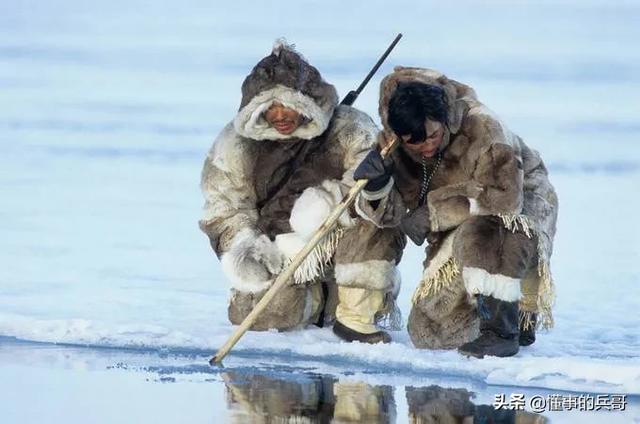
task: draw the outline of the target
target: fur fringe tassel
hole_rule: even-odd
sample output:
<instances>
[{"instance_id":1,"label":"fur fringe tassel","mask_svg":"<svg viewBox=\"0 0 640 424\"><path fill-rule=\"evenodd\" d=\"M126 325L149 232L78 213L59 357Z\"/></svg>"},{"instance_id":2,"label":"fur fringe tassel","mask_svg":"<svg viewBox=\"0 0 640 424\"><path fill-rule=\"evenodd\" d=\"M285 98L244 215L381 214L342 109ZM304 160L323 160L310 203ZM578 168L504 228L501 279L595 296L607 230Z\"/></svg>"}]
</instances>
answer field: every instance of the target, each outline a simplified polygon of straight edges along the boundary
<instances>
[{"instance_id":1,"label":"fur fringe tassel","mask_svg":"<svg viewBox=\"0 0 640 424\"><path fill-rule=\"evenodd\" d=\"M527 216L523 215L509 214L499 214L498 216L500 217L503 223L504 227L514 233L521 231L529 238L532 238L534 225Z\"/></svg>"},{"instance_id":2,"label":"fur fringe tassel","mask_svg":"<svg viewBox=\"0 0 640 424\"><path fill-rule=\"evenodd\" d=\"M324 237L310 253L296 270L294 274L294 284L303 284L314 280L320 277L324 274L326 266L332 262L332 259L338 244L344 233L343 229L339 227Z\"/></svg>"},{"instance_id":3,"label":"fur fringe tassel","mask_svg":"<svg viewBox=\"0 0 640 424\"><path fill-rule=\"evenodd\" d=\"M403 319L401 311L397 305L392 293L388 292L385 297L384 309L375 315L375 322L377 326L385 330L398 331L403 328Z\"/></svg>"},{"instance_id":4,"label":"fur fringe tassel","mask_svg":"<svg viewBox=\"0 0 640 424\"><path fill-rule=\"evenodd\" d=\"M537 326L543 329L548 329L553 327L554 323L552 311L555 298L555 289L549 267L548 259L542 245L541 238L538 234L532 221L526 215L504 214L498 215L502 220L503 224L506 228L514 233L520 231L530 238L534 235L538 235L538 256L539 260L538 267L538 272L539 282L538 286L537 307L539 314ZM524 325L532 325L530 317L525 319ZM523 312L529 317L530 312ZM521 324L523 323L521 316Z\"/></svg>"},{"instance_id":5,"label":"fur fringe tassel","mask_svg":"<svg viewBox=\"0 0 640 424\"><path fill-rule=\"evenodd\" d=\"M515 233L520 231L532 239L534 235L538 236L538 256L539 260L537 272L539 280L538 284L536 308L538 316L536 327L544 329L550 329L555 325L552 311L555 299L555 287L551 274L547 255L541 242L541 238L537 233L534 223L527 216L511 214L499 215L505 228ZM452 256L436 271L434 275L422 281L411 299L414 304L424 297L432 296L453 282L460 273L460 269ZM536 311L520 310L520 323L523 329L533 326L532 314Z\"/></svg>"},{"instance_id":6,"label":"fur fringe tassel","mask_svg":"<svg viewBox=\"0 0 640 424\"><path fill-rule=\"evenodd\" d=\"M460 271L453 257L451 257L438 269L432 277L422 281L418 288L414 293L412 300L414 304L424 297L432 296L446 286L450 285L459 274L460 276Z\"/></svg>"},{"instance_id":7,"label":"fur fringe tassel","mask_svg":"<svg viewBox=\"0 0 640 424\"><path fill-rule=\"evenodd\" d=\"M527 330L531 329L535 325L533 317L535 313L536 312L526 311L520 310L519 315L519 328L522 330Z\"/></svg>"},{"instance_id":8,"label":"fur fringe tassel","mask_svg":"<svg viewBox=\"0 0 640 424\"><path fill-rule=\"evenodd\" d=\"M540 319L539 320L539 326L544 329L549 329L554 326L554 322L552 310L555 302L555 286L550 271L548 262L541 260L539 260L538 273L540 278L540 282L538 292L538 307Z\"/></svg>"}]
</instances>

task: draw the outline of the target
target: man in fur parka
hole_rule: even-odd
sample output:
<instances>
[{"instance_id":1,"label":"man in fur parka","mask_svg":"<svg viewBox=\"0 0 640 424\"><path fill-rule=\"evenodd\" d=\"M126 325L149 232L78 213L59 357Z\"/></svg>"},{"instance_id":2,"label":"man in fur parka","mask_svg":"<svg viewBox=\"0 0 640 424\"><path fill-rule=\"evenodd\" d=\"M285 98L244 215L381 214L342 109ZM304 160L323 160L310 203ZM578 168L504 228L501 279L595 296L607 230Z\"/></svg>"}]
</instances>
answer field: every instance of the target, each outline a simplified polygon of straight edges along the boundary
<instances>
[{"instance_id":1,"label":"man in fur parka","mask_svg":"<svg viewBox=\"0 0 640 424\"><path fill-rule=\"evenodd\" d=\"M518 352L519 346L534 343L536 325L550 326L553 286L549 270L549 263L556 226L558 201L541 158L479 101L473 89L432 70L399 67L382 81L379 111L384 128L381 145L396 137L400 144L385 161L375 149L355 171L355 179L370 179L357 201L357 212L382 228L398 227L418 245L428 241L422 278L414 295L408 330L414 344L422 348L455 348L467 356L512 356Z\"/></svg>"},{"instance_id":2,"label":"man in fur parka","mask_svg":"<svg viewBox=\"0 0 640 424\"><path fill-rule=\"evenodd\" d=\"M240 324L261 298L283 268L301 249L354 183L353 170L376 143L377 127L367 115L351 107L339 105L336 89L323 80L317 70L288 44L278 41L270 55L261 60L243 82L241 104L235 119L224 128L209 151L202 173L201 187L205 198L204 215L200 224L232 285L228 315L233 324ZM387 319L398 317L395 302L400 282L396 267L406 241L401 232L393 228L380 229L351 211L340 218L338 227L321 241L296 271L291 283L279 292L253 326L253 330L279 329L284 330L313 323L321 325L335 321L333 330L341 339L371 343L390 342L389 334L376 326Z\"/></svg>"}]
</instances>

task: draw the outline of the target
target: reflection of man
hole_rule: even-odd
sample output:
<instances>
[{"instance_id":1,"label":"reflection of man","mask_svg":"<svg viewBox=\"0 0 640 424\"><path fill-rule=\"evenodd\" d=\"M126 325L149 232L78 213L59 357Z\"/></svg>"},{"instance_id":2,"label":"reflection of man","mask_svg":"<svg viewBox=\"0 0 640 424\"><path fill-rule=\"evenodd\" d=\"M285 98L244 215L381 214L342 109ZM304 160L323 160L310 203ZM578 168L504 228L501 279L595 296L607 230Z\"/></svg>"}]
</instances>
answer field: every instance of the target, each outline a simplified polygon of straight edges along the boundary
<instances>
[{"instance_id":1,"label":"reflection of man","mask_svg":"<svg viewBox=\"0 0 640 424\"><path fill-rule=\"evenodd\" d=\"M475 405L471 401L472 393L464 389L444 389L438 386L431 386L427 387L408 387L405 389L409 412L409 422L425 424L431 423L454 424L466 422L465 419L473 416L475 409ZM473 418L469 422L473 424Z\"/></svg>"},{"instance_id":2,"label":"reflection of man","mask_svg":"<svg viewBox=\"0 0 640 424\"><path fill-rule=\"evenodd\" d=\"M231 422L272 423L369 423L390 424L396 422L396 410L393 393L393 387L372 385L361 382L338 382L333 377L305 374L296 374L295 379L291 376L271 374L246 374L234 372L227 372L222 374L227 392L227 406L230 413Z\"/></svg>"},{"instance_id":3,"label":"reflection of man","mask_svg":"<svg viewBox=\"0 0 640 424\"><path fill-rule=\"evenodd\" d=\"M377 128L367 115L351 107L337 105L336 89L323 80L318 71L289 46L279 42L270 55L260 61L243 82L241 107L233 122L226 126L216 140L204 164L201 187L206 200L201 229L206 233L227 277L233 284L228 316L232 323L239 324L250 312L288 261L297 254L353 184L353 169L375 143ZM334 332L344 340L372 343L391 341L389 335L377 328L376 323L393 315L399 282L396 266L404 246L404 237L395 229L380 229L352 213L341 216L338 228L321 242L296 271L294 281L279 292L253 326L254 330L276 329L285 330L304 324L330 322L335 318Z\"/></svg>"},{"instance_id":4,"label":"reflection of man","mask_svg":"<svg viewBox=\"0 0 640 424\"><path fill-rule=\"evenodd\" d=\"M504 409L496 409L490 405L475 405L471 400L475 394L464 389L451 389L434 386L424 387L406 387L406 396L409 409L409 422L418 424L465 424L484 423L507 424L543 424L547 422L546 418L541 415L527 412Z\"/></svg>"},{"instance_id":5,"label":"reflection of man","mask_svg":"<svg viewBox=\"0 0 640 424\"><path fill-rule=\"evenodd\" d=\"M427 257L422 281L415 295L408 329L415 346L431 348L457 347L462 354L481 358L486 355L505 357L515 355L521 345L532 344L538 312L543 314L544 324L550 324L553 295L549 265L557 214L557 198L539 154L531 149L492 114L478 99L470 87L449 79L437 71L415 68L396 68L395 72L386 77L381 84L380 112L386 134L395 134L402 142L385 163L377 151L371 152L355 172L355 178L370 179L358 202L358 212L381 227L398 227L418 245L428 239ZM466 300L474 295L473 304Z\"/></svg>"},{"instance_id":6,"label":"reflection of man","mask_svg":"<svg viewBox=\"0 0 640 424\"><path fill-rule=\"evenodd\" d=\"M226 390L226 399L230 422L273 423L375 423L384 424L396 422L397 412L393 386L375 385L357 381L340 381L330 376L308 374L244 373L230 371L222 374ZM449 424L468 423L542 424L547 421L543 416L522 411L496 409L490 405L475 405L472 401L474 394L464 389L443 388L435 385L426 387L405 387L410 423L428 424L433 423Z\"/></svg>"},{"instance_id":7,"label":"reflection of man","mask_svg":"<svg viewBox=\"0 0 640 424\"><path fill-rule=\"evenodd\" d=\"M378 423L383 424L396 422L396 407L394 399L394 388L386 385L380 386L367 384L363 382L338 382L334 382L334 388L335 404L333 420L334 423Z\"/></svg>"},{"instance_id":8,"label":"reflection of man","mask_svg":"<svg viewBox=\"0 0 640 424\"><path fill-rule=\"evenodd\" d=\"M306 374L298 374L295 379L291 378L279 377L274 374L245 374L237 372L226 372L221 375L225 382L227 407L229 412L229 421L233 423L278 423L329 422L322 419L332 417L335 401L333 397L333 387L335 380L331 377Z\"/></svg>"}]
</instances>

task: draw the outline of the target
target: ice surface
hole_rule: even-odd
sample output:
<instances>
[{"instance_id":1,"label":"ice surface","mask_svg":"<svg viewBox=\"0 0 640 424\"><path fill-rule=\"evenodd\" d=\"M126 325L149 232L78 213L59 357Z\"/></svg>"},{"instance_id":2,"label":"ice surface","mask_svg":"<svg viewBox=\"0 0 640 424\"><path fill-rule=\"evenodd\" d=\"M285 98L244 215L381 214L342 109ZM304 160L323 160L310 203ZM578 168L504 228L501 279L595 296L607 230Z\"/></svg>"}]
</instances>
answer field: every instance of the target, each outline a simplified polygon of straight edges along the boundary
<instances>
[{"instance_id":1,"label":"ice surface","mask_svg":"<svg viewBox=\"0 0 640 424\"><path fill-rule=\"evenodd\" d=\"M356 104L377 119L377 82L395 64L435 67L475 87L480 97L545 158L560 198L560 217L552 266L557 285L556 328L512 359L465 360L454 352L420 351L412 348L405 331L394 334L394 344L374 347L339 343L328 329L247 334L236 347L246 364L268 355L291 361L312 361L319 372L387 372L420 376L444 375L494 385L565 390L640 394L640 270L640 230L635 221L640 181L640 52L634 44L640 35L638 3L596 1L489 3L393 2L311 2L285 9L249 2L154 2L113 0L106 2L5 2L0 5L0 301L0 335L47 342L205 351L219 347L232 330L226 319L228 284L197 223L202 202L198 186L201 164L215 134L236 113L242 79L278 36L286 35L342 94L355 87L397 31L405 33L402 41ZM423 251L414 247L407 251L400 267L404 283L399 304L407 316L422 260Z\"/></svg>"},{"instance_id":2,"label":"ice surface","mask_svg":"<svg viewBox=\"0 0 640 424\"><path fill-rule=\"evenodd\" d=\"M136 422L172 423L177 422L270 422L260 412L271 407L270 421L275 421L286 412L288 404L301 411L313 422L329 422L324 418L333 416L333 408L320 407L341 402L338 386L350 386L354 392L347 394L354 398L366 398L368 390L382 390L387 394L376 402L382 409L387 408L396 419L382 422L407 422L412 403L414 407L422 402L410 402L409 392L438 390L442 394L453 391L467 391L475 405L493 405L495 394L521 394L527 399L537 396L573 396L569 393L530 387L507 387L485 383L468 377L460 378L439 374L417 374L411 370L373 371L368 364L350 366L346 376L344 362L329 367L311 359L259 356L254 353L234 354L225 361L225 367L208 367L201 351L184 349L164 350L159 354L151 349L91 348L75 347L17 341L0 337L0 385L3 422L28 423L49 422L89 422L93 423ZM640 418L640 397L628 397L624 412L595 411L582 413L574 411L549 411L542 414L553 422L565 422L625 424ZM431 420L444 417L436 412L440 409L425 409Z\"/></svg>"}]
</instances>

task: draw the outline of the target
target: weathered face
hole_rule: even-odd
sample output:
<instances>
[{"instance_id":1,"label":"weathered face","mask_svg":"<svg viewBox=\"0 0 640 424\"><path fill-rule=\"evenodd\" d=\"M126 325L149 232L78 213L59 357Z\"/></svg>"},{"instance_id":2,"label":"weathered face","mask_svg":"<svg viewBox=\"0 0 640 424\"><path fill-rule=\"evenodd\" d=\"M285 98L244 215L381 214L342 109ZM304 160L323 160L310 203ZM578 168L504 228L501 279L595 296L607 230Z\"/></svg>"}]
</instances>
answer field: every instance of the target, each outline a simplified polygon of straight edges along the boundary
<instances>
[{"instance_id":1,"label":"weathered face","mask_svg":"<svg viewBox=\"0 0 640 424\"><path fill-rule=\"evenodd\" d=\"M300 125L302 121L302 115L293 109L286 107L279 103L274 102L267 110L264 114L266 121L281 134L286 135L292 134Z\"/></svg>"},{"instance_id":2,"label":"weathered face","mask_svg":"<svg viewBox=\"0 0 640 424\"><path fill-rule=\"evenodd\" d=\"M407 135L401 136L404 148L416 157L425 158L430 158L436 155L439 147L443 143L445 127L440 123L435 121L427 120L425 125L426 127L426 139L420 143L414 144L407 143L411 139L411 135Z\"/></svg>"}]
</instances>

